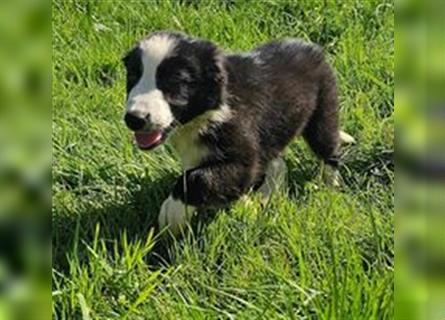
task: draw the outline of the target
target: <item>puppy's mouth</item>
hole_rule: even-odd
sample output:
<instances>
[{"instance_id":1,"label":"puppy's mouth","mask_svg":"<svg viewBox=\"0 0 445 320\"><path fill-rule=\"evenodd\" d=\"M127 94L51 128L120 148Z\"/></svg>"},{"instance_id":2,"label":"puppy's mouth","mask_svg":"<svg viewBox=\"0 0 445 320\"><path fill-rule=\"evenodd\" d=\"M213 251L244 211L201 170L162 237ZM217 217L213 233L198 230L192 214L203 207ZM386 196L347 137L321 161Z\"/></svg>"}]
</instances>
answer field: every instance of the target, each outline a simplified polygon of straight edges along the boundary
<instances>
[{"instance_id":1,"label":"puppy's mouth","mask_svg":"<svg viewBox=\"0 0 445 320\"><path fill-rule=\"evenodd\" d=\"M155 148L163 143L167 137L167 130L154 130L149 132L141 131L135 132L135 139L136 143L140 149L145 150L150 150Z\"/></svg>"}]
</instances>

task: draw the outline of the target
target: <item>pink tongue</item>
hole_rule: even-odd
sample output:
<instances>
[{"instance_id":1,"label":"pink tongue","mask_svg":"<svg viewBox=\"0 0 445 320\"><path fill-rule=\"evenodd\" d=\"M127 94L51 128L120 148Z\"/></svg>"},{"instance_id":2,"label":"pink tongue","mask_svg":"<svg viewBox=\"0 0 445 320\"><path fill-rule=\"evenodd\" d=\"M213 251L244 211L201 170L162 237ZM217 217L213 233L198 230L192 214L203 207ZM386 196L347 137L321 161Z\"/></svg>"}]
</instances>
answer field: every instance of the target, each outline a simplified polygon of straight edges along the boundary
<instances>
[{"instance_id":1,"label":"pink tongue","mask_svg":"<svg viewBox=\"0 0 445 320\"><path fill-rule=\"evenodd\" d=\"M160 131L154 131L147 133L143 132L139 132L135 133L135 139L137 143L140 148L148 148L154 145L159 142L162 138L162 132Z\"/></svg>"}]
</instances>

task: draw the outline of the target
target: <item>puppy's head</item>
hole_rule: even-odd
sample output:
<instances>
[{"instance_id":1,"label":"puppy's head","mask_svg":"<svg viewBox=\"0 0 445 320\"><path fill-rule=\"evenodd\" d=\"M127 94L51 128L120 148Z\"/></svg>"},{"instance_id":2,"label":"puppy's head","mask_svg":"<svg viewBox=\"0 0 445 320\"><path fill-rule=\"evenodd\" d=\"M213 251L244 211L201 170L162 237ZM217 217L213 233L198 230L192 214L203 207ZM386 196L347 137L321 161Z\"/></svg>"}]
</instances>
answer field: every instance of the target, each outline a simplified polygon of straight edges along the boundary
<instances>
[{"instance_id":1,"label":"puppy's head","mask_svg":"<svg viewBox=\"0 0 445 320\"><path fill-rule=\"evenodd\" d=\"M135 132L136 142L141 149L151 149L161 144L167 137L169 132L174 126L184 124L207 111L220 108L224 100L224 89L226 78L221 54L215 45L207 41L192 39L181 34L168 32L159 32L151 35L138 43L123 59L127 73L127 96L125 116L125 121L130 130Z\"/></svg>"}]
</instances>

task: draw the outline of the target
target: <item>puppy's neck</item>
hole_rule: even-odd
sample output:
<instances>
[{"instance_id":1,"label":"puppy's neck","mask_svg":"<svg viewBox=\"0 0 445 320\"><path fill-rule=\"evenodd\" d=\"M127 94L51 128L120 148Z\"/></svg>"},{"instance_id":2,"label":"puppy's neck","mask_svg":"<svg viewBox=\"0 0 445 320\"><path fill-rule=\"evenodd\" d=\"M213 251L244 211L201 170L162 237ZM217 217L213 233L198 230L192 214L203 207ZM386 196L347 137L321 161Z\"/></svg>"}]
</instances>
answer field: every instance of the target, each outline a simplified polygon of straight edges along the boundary
<instances>
[{"instance_id":1,"label":"puppy's neck","mask_svg":"<svg viewBox=\"0 0 445 320\"><path fill-rule=\"evenodd\" d=\"M183 166L185 170L199 166L203 159L209 155L209 150L202 142L199 135L205 133L210 124L215 124L222 123L229 120L232 116L232 113L230 107L224 104L220 108L208 111L198 116L192 120L176 129L169 139L170 142L180 156Z\"/></svg>"}]
</instances>

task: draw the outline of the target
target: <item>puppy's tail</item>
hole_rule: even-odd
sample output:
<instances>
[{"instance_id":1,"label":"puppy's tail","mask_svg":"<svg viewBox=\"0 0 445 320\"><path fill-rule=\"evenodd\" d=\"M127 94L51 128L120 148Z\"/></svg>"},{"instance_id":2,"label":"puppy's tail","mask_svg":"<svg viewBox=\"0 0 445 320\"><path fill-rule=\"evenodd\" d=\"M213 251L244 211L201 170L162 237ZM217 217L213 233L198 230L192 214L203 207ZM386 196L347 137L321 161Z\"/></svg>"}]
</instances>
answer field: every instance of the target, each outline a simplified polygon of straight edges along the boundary
<instances>
[{"instance_id":1,"label":"puppy's tail","mask_svg":"<svg viewBox=\"0 0 445 320\"><path fill-rule=\"evenodd\" d=\"M355 144L356 142L356 141L352 136L345 132L340 130L339 135L341 144Z\"/></svg>"}]
</instances>

